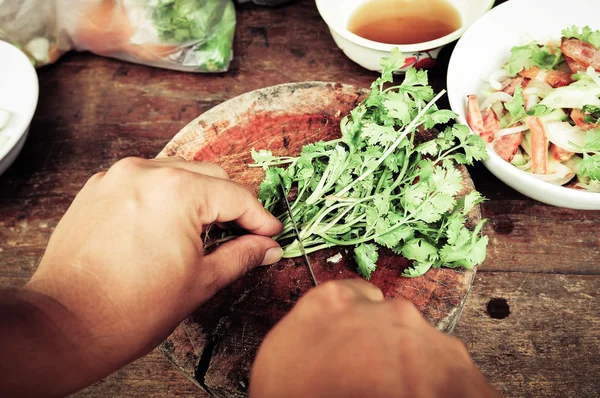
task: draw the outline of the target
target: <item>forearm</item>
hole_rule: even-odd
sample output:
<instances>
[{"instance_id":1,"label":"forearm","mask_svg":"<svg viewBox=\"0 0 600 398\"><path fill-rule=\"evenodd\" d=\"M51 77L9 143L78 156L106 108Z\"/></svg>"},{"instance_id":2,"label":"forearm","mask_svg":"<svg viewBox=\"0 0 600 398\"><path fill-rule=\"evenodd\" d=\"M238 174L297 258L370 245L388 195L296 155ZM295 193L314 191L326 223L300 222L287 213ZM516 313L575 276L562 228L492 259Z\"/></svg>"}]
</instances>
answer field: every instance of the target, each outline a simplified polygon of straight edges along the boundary
<instances>
[{"instance_id":1,"label":"forearm","mask_svg":"<svg viewBox=\"0 0 600 398\"><path fill-rule=\"evenodd\" d=\"M86 386L102 376L103 370L90 361L89 355L82 347L91 335L66 308L54 299L27 289L0 291L0 353L0 396L21 397L46 397L63 396Z\"/></svg>"}]
</instances>

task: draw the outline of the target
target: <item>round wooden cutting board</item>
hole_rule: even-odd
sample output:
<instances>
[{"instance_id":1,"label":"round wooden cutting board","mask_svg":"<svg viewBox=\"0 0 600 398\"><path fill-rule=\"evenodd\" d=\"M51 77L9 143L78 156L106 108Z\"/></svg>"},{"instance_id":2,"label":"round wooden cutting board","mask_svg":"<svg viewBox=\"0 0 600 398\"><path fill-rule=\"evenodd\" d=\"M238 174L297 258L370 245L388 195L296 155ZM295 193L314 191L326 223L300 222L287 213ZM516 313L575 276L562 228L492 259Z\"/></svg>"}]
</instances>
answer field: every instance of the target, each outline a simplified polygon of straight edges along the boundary
<instances>
[{"instance_id":1,"label":"round wooden cutting board","mask_svg":"<svg viewBox=\"0 0 600 398\"><path fill-rule=\"evenodd\" d=\"M210 110L189 124L164 149L158 157L178 156L190 160L217 163L226 169L230 177L256 193L264 175L261 169L249 168L251 148L268 149L279 155L297 155L304 144L339 137L339 121L364 98L365 90L347 85L309 82L275 86L248 93L228 101ZM249 373L256 351L265 335L292 307L303 294L313 286L302 258L283 260L273 266L256 269L221 292L186 319L160 347L165 356L191 380L217 397L243 397L247 395ZM381 288L387 297L402 296L412 301L429 321L445 332L452 331L473 282L475 270L434 269L421 278L409 279L401 276L403 269L409 265L406 260L391 253L382 252L371 282ZM334 248L309 255L318 282L337 279L358 278L350 251ZM465 194L474 188L466 169L462 167ZM474 225L481 219L480 209L476 207L470 216L470 222ZM334 263L326 260L339 253L343 255L341 261Z\"/></svg>"}]
</instances>

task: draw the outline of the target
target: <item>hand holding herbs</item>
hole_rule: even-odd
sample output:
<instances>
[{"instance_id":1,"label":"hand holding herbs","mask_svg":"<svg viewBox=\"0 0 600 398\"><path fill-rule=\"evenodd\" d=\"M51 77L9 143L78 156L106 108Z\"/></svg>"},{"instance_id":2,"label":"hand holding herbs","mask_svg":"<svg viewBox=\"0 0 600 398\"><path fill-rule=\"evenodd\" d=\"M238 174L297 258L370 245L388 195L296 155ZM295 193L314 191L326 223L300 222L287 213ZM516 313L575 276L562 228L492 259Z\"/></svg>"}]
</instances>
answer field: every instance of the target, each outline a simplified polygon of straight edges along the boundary
<instances>
[{"instance_id":1,"label":"hand holding herbs","mask_svg":"<svg viewBox=\"0 0 600 398\"><path fill-rule=\"evenodd\" d=\"M379 247L386 247L414 262L402 275L409 277L421 276L433 267L471 268L482 263L485 258L488 238L479 236L485 220L472 231L465 226L467 213L484 200L478 191L473 191L461 198L456 196L462 188L463 179L455 164L471 164L486 157L485 145L479 137L470 133L466 125L443 126L456 117L450 110L439 110L434 103L444 94L435 95L428 83L426 71L408 70L402 84L385 88L384 84L393 82L393 71L404 65L404 57L395 49L390 57L382 61L383 75L373 83L368 97L341 121L342 137L328 142L318 142L304 146L299 157L275 157L267 150L251 151L256 166L266 169L266 176L260 187L259 198L267 210L273 211L282 198L281 180L288 196L293 190L296 196L291 203L292 213L298 225L302 243L307 253L337 246L354 246L354 257L361 275L368 280L376 267ZM300 256L301 252L288 212L279 216L285 228L275 239L281 243L287 258ZM419 130L437 131L435 127L444 127L433 140L419 142Z\"/></svg>"}]
</instances>

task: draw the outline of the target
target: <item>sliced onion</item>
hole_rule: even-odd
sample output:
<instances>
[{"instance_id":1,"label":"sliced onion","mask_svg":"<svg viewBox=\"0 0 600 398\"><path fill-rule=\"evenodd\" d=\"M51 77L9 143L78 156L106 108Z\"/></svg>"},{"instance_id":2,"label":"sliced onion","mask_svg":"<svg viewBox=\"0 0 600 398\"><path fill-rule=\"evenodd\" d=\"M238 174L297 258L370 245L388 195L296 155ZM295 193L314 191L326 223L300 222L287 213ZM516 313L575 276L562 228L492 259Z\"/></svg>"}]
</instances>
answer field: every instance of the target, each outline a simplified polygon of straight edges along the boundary
<instances>
[{"instance_id":1,"label":"sliced onion","mask_svg":"<svg viewBox=\"0 0 600 398\"><path fill-rule=\"evenodd\" d=\"M554 173L548 174L537 174L526 172L530 175L538 179L552 184L561 186L565 184L571 180L575 175L574 171L560 162L554 161L549 157L549 168L554 169Z\"/></svg>"},{"instance_id":2,"label":"sliced onion","mask_svg":"<svg viewBox=\"0 0 600 398\"><path fill-rule=\"evenodd\" d=\"M503 104L501 103L503 102L495 102L491 107L491 108L495 113L499 120L503 115L505 110L505 109Z\"/></svg>"},{"instance_id":3,"label":"sliced onion","mask_svg":"<svg viewBox=\"0 0 600 398\"><path fill-rule=\"evenodd\" d=\"M531 167L532 163L533 162L529 161L525 164L520 166L514 165L516 167L521 170L527 172Z\"/></svg>"},{"instance_id":4,"label":"sliced onion","mask_svg":"<svg viewBox=\"0 0 600 398\"><path fill-rule=\"evenodd\" d=\"M540 69L540 70L538 73L532 81L532 82L536 82L545 83L545 82L547 75L547 71Z\"/></svg>"},{"instance_id":5,"label":"sliced onion","mask_svg":"<svg viewBox=\"0 0 600 398\"><path fill-rule=\"evenodd\" d=\"M600 183L593 181L589 184L579 183L577 183L573 186L576 188L580 188L588 191L600 193Z\"/></svg>"},{"instance_id":6,"label":"sliced onion","mask_svg":"<svg viewBox=\"0 0 600 398\"><path fill-rule=\"evenodd\" d=\"M586 71L589 77L599 86L600 86L600 73L599 73L591 66L589 66Z\"/></svg>"},{"instance_id":7,"label":"sliced onion","mask_svg":"<svg viewBox=\"0 0 600 398\"><path fill-rule=\"evenodd\" d=\"M570 142L580 147L585 146L585 138L586 132L578 127L576 126L571 126L568 122L552 121L545 123L549 141L551 142L560 148L575 153L582 153L581 149L570 144Z\"/></svg>"},{"instance_id":8,"label":"sliced onion","mask_svg":"<svg viewBox=\"0 0 600 398\"><path fill-rule=\"evenodd\" d=\"M580 173L580 165L583 160L582 156L577 155L573 155L571 158L563 162L566 166L572 169L575 173L579 175Z\"/></svg>"},{"instance_id":9,"label":"sliced onion","mask_svg":"<svg viewBox=\"0 0 600 398\"><path fill-rule=\"evenodd\" d=\"M516 126L505 128L500 130L496 133L496 137L499 138L508 135L518 133L525 131L529 129L527 125L522 124Z\"/></svg>"},{"instance_id":10,"label":"sliced onion","mask_svg":"<svg viewBox=\"0 0 600 398\"><path fill-rule=\"evenodd\" d=\"M491 73L487 81L494 90L501 90L506 86L503 84L510 75L509 76L509 72L502 68L495 71Z\"/></svg>"},{"instance_id":11,"label":"sliced onion","mask_svg":"<svg viewBox=\"0 0 600 398\"><path fill-rule=\"evenodd\" d=\"M529 111L535 106L539 103L539 99L537 95L529 95L526 97L526 101L525 106L526 111Z\"/></svg>"},{"instance_id":12,"label":"sliced onion","mask_svg":"<svg viewBox=\"0 0 600 398\"><path fill-rule=\"evenodd\" d=\"M494 103L499 102L509 102L513 100L512 96L504 92L498 91L500 92L495 92L487 97L483 102L481 105L481 109L485 109L491 107Z\"/></svg>"},{"instance_id":13,"label":"sliced onion","mask_svg":"<svg viewBox=\"0 0 600 398\"><path fill-rule=\"evenodd\" d=\"M535 94L540 95L538 96L545 97L554 88L543 80L537 80L537 77L535 80L531 80L527 86L524 91L524 95Z\"/></svg>"}]
</instances>

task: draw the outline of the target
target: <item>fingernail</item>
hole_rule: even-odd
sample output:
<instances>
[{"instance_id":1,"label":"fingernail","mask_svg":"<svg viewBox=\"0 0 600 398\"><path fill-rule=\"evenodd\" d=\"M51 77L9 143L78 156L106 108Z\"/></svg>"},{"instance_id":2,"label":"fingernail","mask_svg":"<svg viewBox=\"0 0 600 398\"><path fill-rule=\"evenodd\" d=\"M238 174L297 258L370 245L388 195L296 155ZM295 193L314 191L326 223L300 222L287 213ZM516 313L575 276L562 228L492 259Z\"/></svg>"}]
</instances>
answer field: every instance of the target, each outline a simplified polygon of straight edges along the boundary
<instances>
[{"instance_id":1,"label":"fingernail","mask_svg":"<svg viewBox=\"0 0 600 398\"><path fill-rule=\"evenodd\" d=\"M282 258L283 254L283 250L279 247L275 247L268 250L265 255L264 259L261 265L262 266L272 265L273 264L277 262Z\"/></svg>"}]
</instances>

